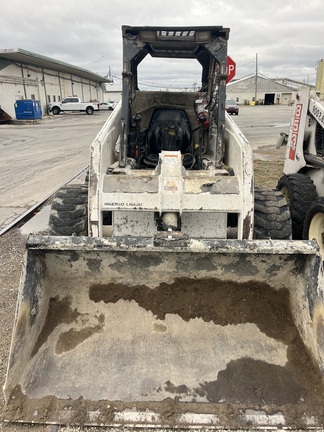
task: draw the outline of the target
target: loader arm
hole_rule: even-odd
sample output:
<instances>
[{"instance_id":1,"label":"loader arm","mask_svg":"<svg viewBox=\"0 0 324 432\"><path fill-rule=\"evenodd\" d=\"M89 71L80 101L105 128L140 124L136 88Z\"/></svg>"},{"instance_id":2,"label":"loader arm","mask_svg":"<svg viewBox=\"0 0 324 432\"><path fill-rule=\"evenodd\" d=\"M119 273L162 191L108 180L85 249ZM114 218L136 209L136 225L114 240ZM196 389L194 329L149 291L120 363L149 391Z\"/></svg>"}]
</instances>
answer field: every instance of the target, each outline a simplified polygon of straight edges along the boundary
<instances>
[{"instance_id":1,"label":"loader arm","mask_svg":"<svg viewBox=\"0 0 324 432\"><path fill-rule=\"evenodd\" d=\"M293 172L298 172L304 168L307 164L324 167L323 161L324 149L324 105L319 99L315 92L306 87L297 94L287 145L287 150L284 168L284 173L289 174Z\"/></svg>"}]
</instances>

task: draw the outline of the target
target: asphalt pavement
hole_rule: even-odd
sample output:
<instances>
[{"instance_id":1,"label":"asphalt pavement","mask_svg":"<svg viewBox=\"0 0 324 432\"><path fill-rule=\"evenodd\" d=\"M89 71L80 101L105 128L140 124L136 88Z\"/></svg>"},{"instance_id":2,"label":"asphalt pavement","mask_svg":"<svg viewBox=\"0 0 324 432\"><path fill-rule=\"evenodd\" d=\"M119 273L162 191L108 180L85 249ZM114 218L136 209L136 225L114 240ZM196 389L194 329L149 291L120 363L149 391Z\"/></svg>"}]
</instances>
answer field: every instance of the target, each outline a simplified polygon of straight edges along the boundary
<instances>
[{"instance_id":1,"label":"asphalt pavement","mask_svg":"<svg viewBox=\"0 0 324 432\"><path fill-rule=\"evenodd\" d=\"M90 145L111 113L107 111L102 111L89 116L84 113L65 113L58 116L46 116L39 123L4 124L0 125L0 180L0 231L42 200L53 193L89 164Z\"/></svg>"}]
</instances>

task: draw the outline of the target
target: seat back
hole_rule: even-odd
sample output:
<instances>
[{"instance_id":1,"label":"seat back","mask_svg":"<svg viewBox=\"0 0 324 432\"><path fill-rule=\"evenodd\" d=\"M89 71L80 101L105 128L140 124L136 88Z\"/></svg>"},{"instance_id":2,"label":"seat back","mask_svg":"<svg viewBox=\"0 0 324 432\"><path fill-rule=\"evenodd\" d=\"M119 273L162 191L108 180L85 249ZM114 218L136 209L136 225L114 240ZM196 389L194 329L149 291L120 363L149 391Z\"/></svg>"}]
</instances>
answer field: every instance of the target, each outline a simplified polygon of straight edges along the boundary
<instances>
[{"instance_id":1,"label":"seat back","mask_svg":"<svg viewBox=\"0 0 324 432\"><path fill-rule=\"evenodd\" d=\"M191 141L191 130L189 121L185 111L180 109L166 109L162 108L154 111L148 130L148 149L150 154L155 155L159 154L163 150L179 151L183 154L189 152Z\"/></svg>"}]
</instances>

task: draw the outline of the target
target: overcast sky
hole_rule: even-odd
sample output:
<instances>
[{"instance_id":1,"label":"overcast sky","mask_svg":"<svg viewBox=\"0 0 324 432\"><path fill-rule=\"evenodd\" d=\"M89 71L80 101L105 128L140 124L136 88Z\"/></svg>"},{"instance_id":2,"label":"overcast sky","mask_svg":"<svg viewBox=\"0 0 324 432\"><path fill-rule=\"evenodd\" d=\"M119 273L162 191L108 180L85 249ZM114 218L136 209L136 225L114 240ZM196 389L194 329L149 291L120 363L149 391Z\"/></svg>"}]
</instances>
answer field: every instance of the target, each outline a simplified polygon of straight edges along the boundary
<instances>
[{"instance_id":1,"label":"overcast sky","mask_svg":"<svg viewBox=\"0 0 324 432\"><path fill-rule=\"evenodd\" d=\"M324 15L323 0L226 0L161 0L52 0L1 0L0 15L0 49L20 48L57 59L95 72L101 75L106 75L110 67L116 83L120 81L122 69L122 25L139 26L149 25L172 26L221 26L230 28L228 53L237 64L236 79L255 73L257 64L259 73L270 78L284 77L310 83L315 83L317 62L324 57ZM180 87L192 86L200 76L195 67L190 67L183 61L176 64L168 63L169 72L150 62L143 69L143 79L145 84L171 82L170 72L181 71L181 81L176 84Z\"/></svg>"}]
</instances>

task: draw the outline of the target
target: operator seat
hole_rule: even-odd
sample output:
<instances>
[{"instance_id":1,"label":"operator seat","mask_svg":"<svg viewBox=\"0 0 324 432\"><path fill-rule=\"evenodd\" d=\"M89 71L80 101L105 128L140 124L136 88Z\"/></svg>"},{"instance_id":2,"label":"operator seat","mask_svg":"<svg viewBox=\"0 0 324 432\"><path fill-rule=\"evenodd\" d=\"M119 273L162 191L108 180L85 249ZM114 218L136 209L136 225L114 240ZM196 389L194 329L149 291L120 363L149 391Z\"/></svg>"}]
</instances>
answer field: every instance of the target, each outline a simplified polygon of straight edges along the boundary
<instances>
[{"instance_id":1,"label":"operator seat","mask_svg":"<svg viewBox=\"0 0 324 432\"><path fill-rule=\"evenodd\" d=\"M147 134L147 147L146 156L144 160L148 165L157 165L158 161L158 155L162 150L179 151L183 154L192 153L191 146L191 130L189 121L186 112L180 109L161 108L154 111L151 119Z\"/></svg>"}]
</instances>

